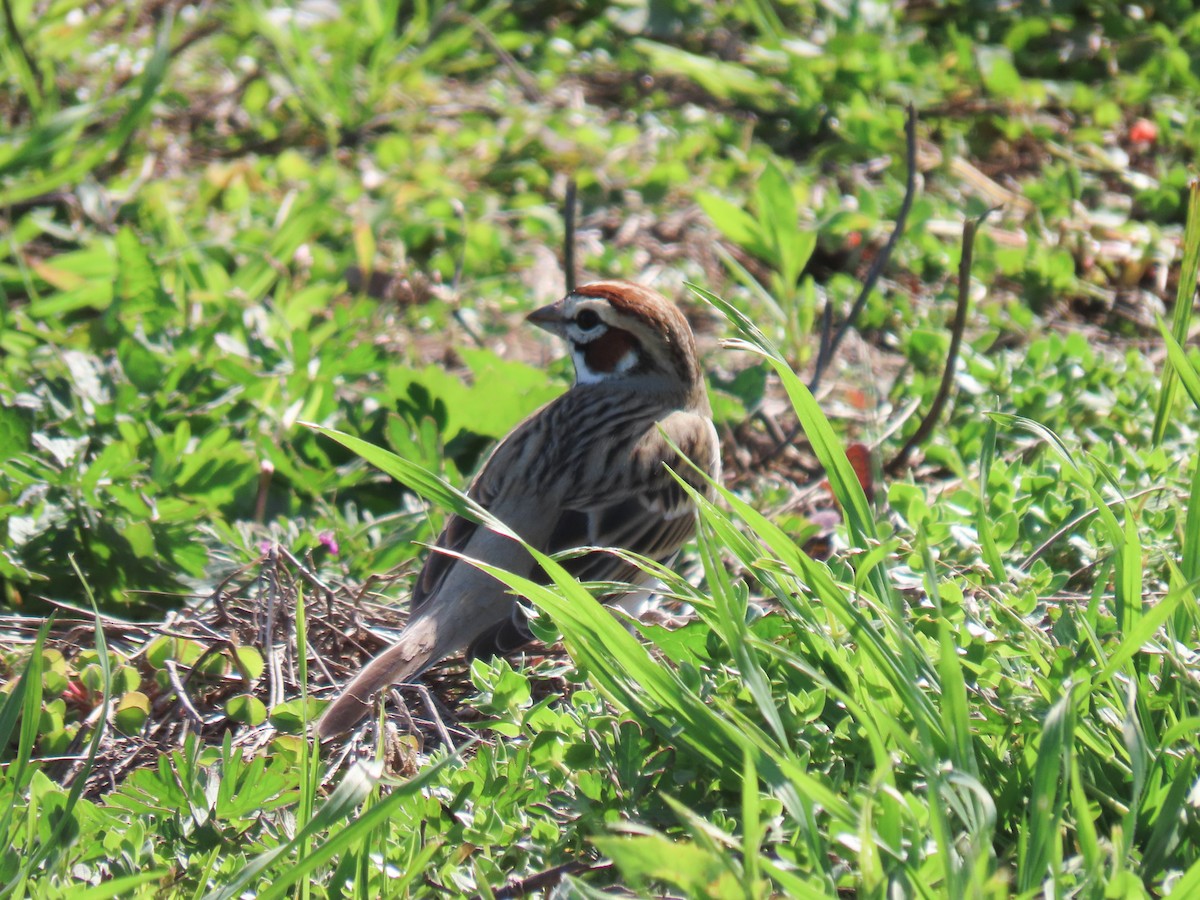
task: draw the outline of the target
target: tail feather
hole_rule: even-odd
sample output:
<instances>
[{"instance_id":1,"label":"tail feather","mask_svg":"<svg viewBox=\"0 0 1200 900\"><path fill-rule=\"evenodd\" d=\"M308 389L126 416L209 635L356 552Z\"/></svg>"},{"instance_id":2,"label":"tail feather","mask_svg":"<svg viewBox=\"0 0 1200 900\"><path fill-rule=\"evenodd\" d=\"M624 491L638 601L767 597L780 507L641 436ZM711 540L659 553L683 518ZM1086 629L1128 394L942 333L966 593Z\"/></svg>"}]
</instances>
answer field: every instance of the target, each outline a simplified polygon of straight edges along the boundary
<instances>
[{"instance_id":1,"label":"tail feather","mask_svg":"<svg viewBox=\"0 0 1200 900\"><path fill-rule=\"evenodd\" d=\"M346 685L342 692L325 710L315 726L316 735L322 741L349 731L366 715L376 694L390 685L414 678L439 659L456 648L446 647L438 640L439 624L436 617L422 614L410 622L393 646L376 657Z\"/></svg>"}]
</instances>

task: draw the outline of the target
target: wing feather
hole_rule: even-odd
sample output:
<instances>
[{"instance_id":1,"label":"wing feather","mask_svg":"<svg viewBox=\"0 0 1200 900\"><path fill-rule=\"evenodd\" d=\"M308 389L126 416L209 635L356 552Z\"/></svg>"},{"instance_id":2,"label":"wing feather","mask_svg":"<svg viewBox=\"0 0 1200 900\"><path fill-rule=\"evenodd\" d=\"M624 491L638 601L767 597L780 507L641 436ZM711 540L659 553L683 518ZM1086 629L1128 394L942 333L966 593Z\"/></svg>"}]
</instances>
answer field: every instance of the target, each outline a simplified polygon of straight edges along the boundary
<instances>
[{"instance_id":1,"label":"wing feather","mask_svg":"<svg viewBox=\"0 0 1200 900\"><path fill-rule=\"evenodd\" d=\"M715 430L707 418L694 413L675 412L653 425L636 441L630 441L631 452L624 465L610 467L607 490L602 494L589 488L579 492L588 503L573 503L569 496L544 550L559 552L583 546L612 547L628 550L666 564L695 532L694 506L689 496L665 468L669 466L689 484L707 495L708 483L671 449L671 443L715 478L719 467ZM637 582L641 571L614 554L596 551L568 561L565 566L577 579L589 581Z\"/></svg>"},{"instance_id":2,"label":"wing feather","mask_svg":"<svg viewBox=\"0 0 1200 900\"><path fill-rule=\"evenodd\" d=\"M714 478L720 473L716 432L706 415L678 410L649 415L645 408L594 407L585 419L572 401L581 399L578 389L545 408L539 416L549 418L549 433L570 434L569 421L604 422L609 440L595 440L592 431L554 444L525 435L526 427L520 427L494 451L468 491L475 500L502 519L507 502L496 486L514 482L512 468L521 467L525 485L560 485L561 495L545 497L545 507L560 511L553 521L508 523L545 552L556 553L582 547L615 547L667 564L695 531L694 504L666 469L667 465L693 487L707 494L709 485L672 449L671 443ZM599 550L565 561L565 568L581 581L638 583L642 571L614 554ZM429 556L413 588L412 608L415 613L432 600L459 559L434 550ZM474 653L506 652L529 638L520 607L514 604L514 622L481 636L473 647ZM434 547L462 553L480 526L455 514L449 518ZM507 478L492 477L496 470L509 473Z\"/></svg>"},{"instance_id":3,"label":"wing feather","mask_svg":"<svg viewBox=\"0 0 1200 900\"><path fill-rule=\"evenodd\" d=\"M428 556L413 586L410 603L411 612L414 614L424 607L432 597L436 596L437 591L459 559L440 550L447 550L453 553L463 553L479 527L478 523L473 522L458 515L451 515Z\"/></svg>"}]
</instances>

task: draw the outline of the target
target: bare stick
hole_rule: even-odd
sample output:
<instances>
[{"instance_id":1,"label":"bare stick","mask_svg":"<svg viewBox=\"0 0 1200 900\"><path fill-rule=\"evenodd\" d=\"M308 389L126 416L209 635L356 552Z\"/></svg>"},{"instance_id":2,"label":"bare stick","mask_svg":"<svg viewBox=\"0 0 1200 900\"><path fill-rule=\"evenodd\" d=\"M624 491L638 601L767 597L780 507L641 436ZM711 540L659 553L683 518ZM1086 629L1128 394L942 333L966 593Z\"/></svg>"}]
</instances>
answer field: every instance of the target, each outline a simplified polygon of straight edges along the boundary
<instances>
[{"instance_id":1,"label":"bare stick","mask_svg":"<svg viewBox=\"0 0 1200 900\"><path fill-rule=\"evenodd\" d=\"M577 193L577 186L574 178L570 178L567 183L564 205L564 237L563 264L566 293L570 294L574 291L577 281L575 263L575 228Z\"/></svg>"},{"instance_id":2,"label":"bare stick","mask_svg":"<svg viewBox=\"0 0 1200 900\"><path fill-rule=\"evenodd\" d=\"M1098 514L1098 508L1091 508L1078 515L1067 522L1052 534L1016 566L1019 571L1028 571L1032 565L1056 543L1066 535L1074 532L1079 525ZM1118 503L1123 504L1154 493L1168 489L1162 486L1147 488L1109 504L1110 508Z\"/></svg>"},{"instance_id":3,"label":"bare stick","mask_svg":"<svg viewBox=\"0 0 1200 900\"><path fill-rule=\"evenodd\" d=\"M814 369L813 379L810 383L810 392L814 391L819 384L820 376L824 371L828 363L832 343L833 327L833 313L832 304L827 302L823 308L821 318L821 330L818 343L818 354Z\"/></svg>"},{"instance_id":4,"label":"bare stick","mask_svg":"<svg viewBox=\"0 0 1200 900\"><path fill-rule=\"evenodd\" d=\"M862 286L860 293L849 314L826 347L823 340L816 367L809 385L810 392L815 392L827 366L834 356L846 334L856 321L890 257L899 238L903 232L915 196L916 184L916 127L917 117L915 107L911 102L907 107L906 136L906 156L907 176L905 194L891 234L883 249L874 259Z\"/></svg>"},{"instance_id":5,"label":"bare stick","mask_svg":"<svg viewBox=\"0 0 1200 900\"><path fill-rule=\"evenodd\" d=\"M460 241L459 253L455 261L455 266L451 284L451 291L457 297L463 272L465 267L465 259L467 244L467 232L468 226L465 208L461 201L453 197L450 201L451 207L459 223L461 236Z\"/></svg>"},{"instance_id":6,"label":"bare stick","mask_svg":"<svg viewBox=\"0 0 1200 900\"><path fill-rule=\"evenodd\" d=\"M808 386L810 391L815 394L826 370L850 327L854 325L904 229L915 196L916 184L916 107L910 103L907 108L906 133L906 162L907 170L905 194L891 234L884 247L873 261L850 313L832 337L832 310L827 304L822 314L822 326L814 372ZM759 461L759 465L766 465L776 458L786 447L791 446L802 431L802 424L797 423L784 439L780 441Z\"/></svg>"},{"instance_id":7,"label":"bare stick","mask_svg":"<svg viewBox=\"0 0 1200 900\"><path fill-rule=\"evenodd\" d=\"M531 104L538 104L544 101L544 96L536 80L499 42L485 23L469 12L463 12L455 9L449 14L451 19L467 23L488 46L489 50L496 55L513 76L526 101Z\"/></svg>"},{"instance_id":8,"label":"bare stick","mask_svg":"<svg viewBox=\"0 0 1200 900\"><path fill-rule=\"evenodd\" d=\"M963 227L957 302L947 361L938 391L930 408L917 429L885 467L885 472L890 475L901 469L914 449L926 441L936 425L947 402L953 385L954 373L963 335L969 302L970 282L974 240L977 229L996 207L984 212L978 219L967 220Z\"/></svg>"},{"instance_id":9,"label":"bare stick","mask_svg":"<svg viewBox=\"0 0 1200 900\"><path fill-rule=\"evenodd\" d=\"M204 718L194 706L179 675L175 661L167 658L165 665L168 679L175 691L178 703L195 723L202 728L205 724Z\"/></svg>"},{"instance_id":10,"label":"bare stick","mask_svg":"<svg viewBox=\"0 0 1200 900\"><path fill-rule=\"evenodd\" d=\"M453 752L457 752L457 747L453 741L445 724L437 708L436 702L427 686L419 682L415 682L411 684L421 698L440 737L447 749Z\"/></svg>"},{"instance_id":11,"label":"bare stick","mask_svg":"<svg viewBox=\"0 0 1200 900\"><path fill-rule=\"evenodd\" d=\"M284 547L279 545L275 550L285 558L302 577L306 581L312 586L320 590L330 602L334 596L334 590L324 582L320 578L312 569L306 566Z\"/></svg>"},{"instance_id":12,"label":"bare stick","mask_svg":"<svg viewBox=\"0 0 1200 900\"><path fill-rule=\"evenodd\" d=\"M420 731L399 689L399 685L395 685L387 692L389 698L392 702L394 708L403 720L408 733L415 735L420 736ZM385 724L385 728L392 727L390 722Z\"/></svg>"}]
</instances>

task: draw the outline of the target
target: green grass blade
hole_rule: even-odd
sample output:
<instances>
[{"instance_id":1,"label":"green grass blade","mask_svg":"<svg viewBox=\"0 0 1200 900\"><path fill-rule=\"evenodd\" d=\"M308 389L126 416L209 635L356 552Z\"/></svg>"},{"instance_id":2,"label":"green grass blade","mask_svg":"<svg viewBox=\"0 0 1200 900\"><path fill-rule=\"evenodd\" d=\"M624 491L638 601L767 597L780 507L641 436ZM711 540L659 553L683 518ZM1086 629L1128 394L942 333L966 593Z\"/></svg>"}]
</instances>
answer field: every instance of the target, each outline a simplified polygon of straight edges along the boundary
<instances>
[{"instance_id":1,"label":"green grass blade","mask_svg":"<svg viewBox=\"0 0 1200 900\"><path fill-rule=\"evenodd\" d=\"M707 583L715 599L723 637L738 665L738 671L780 746L786 748L790 744L787 731L779 714L777 699L773 696L770 682L748 644L749 631L746 622L747 607L744 596L739 600L718 553L719 544L710 533L714 510L710 506L705 511L697 536Z\"/></svg>"},{"instance_id":2,"label":"green grass blade","mask_svg":"<svg viewBox=\"0 0 1200 900\"><path fill-rule=\"evenodd\" d=\"M1060 870L1062 853L1060 827L1064 803L1062 785L1069 779L1072 742L1074 738L1074 716L1072 706L1073 687L1068 687L1067 692L1051 706L1043 726L1021 834L1022 844L1018 865L1018 891L1029 893L1042 884L1044 879Z\"/></svg>"},{"instance_id":3,"label":"green grass blade","mask_svg":"<svg viewBox=\"0 0 1200 900\"><path fill-rule=\"evenodd\" d=\"M748 890L758 882L760 851L763 832L757 772L752 754L746 753L742 776L742 821L743 837L742 856L744 868L744 880Z\"/></svg>"},{"instance_id":4,"label":"green grass blade","mask_svg":"<svg viewBox=\"0 0 1200 900\"><path fill-rule=\"evenodd\" d=\"M373 832L386 824L396 808L419 792L436 778L458 756L449 756L423 769L417 775L402 784L393 786L391 792L349 823L336 829L330 827L346 816L332 811L329 816L318 815L305 826L298 838L312 840L323 833L328 838L313 848L307 856L273 879L269 887L259 893L260 900L274 900L285 895L296 883L307 883L312 872L356 844L363 841Z\"/></svg>"},{"instance_id":5,"label":"green grass blade","mask_svg":"<svg viewBox=\"0 0 1200 900\"><path fill-rule=\"evenodd\" d=\"M715 294L694 285L688 285L692 291L723 314L744 336L754 350L771 364L780 378L816 455L824 468L833 493L844 509L856 546L865 549L879 539L865 494L839 440L811 393L790 368L781 353L743 313Z\"/></svg>"},{"instance_id":6,"label":"green grass blade","mask_svg":"<svg viewBox=\"0 0 1200 900\"><path fill-rule=\"evenodd\" d=\"M717 490L735 512L749 527L802 581L808 590L821 601L822 607L834 615L849 632L914 717L940 746L941 727L935 706L916 686L922 678L936 685L938 676L935 669L915 645L904 621L881 616L890 633L902 649L897 651L878 627L867 619L847 591L838 585L826 566L811 559L777 526L735 494L718 485ZM706 499L681 482L701 510L705 510L712 505Z\"/></svg>"},{"instance_id":7,"label":"green grass blade","mask_svg":"<svg viewBox=\"0 0 1200 900\"><path fill-rule=\"evenodd\" d=\"M297 821L306 822L312 819L320 783L319 766L319 753L313 751L315 738L311 737L308 728L308 661L306 607L303 587L297 587L294 620L296 640L297 668L305 726L299 749L301 778L300 783L300 795L297 811ZM298 858L302 863L309 854L311 839L304 839L298 843ZM305 881L300 887L300 897L306 900L311 894L311 884Z\"/></svg>"},{"instance_id":8,"label":"green grass blade","mask_svg":"<svg viewBox=\"0 0 1200 900\"><path fill-rule=\"evenodd\" d=\"M842 509L850 532L852 546L869 551L880 543L874 518L861 484L847 457L845 450L810 391L794 373L784 358L753 323L733 306L715 294L690 284L691 290L723 314L748 340L747 348L763 356L776 372L782 383L813 450L824 469L831 490ZM893 588L883 569L877 567L870 572L869 580L877 598L886 603L898 617L903 617L904 601Z\"/></svg>"},{"instance_id":9,"label":"green grass blade","mask_svg":"<svg viewBox=\"0 0 1200 900\"><path fill-rule=\"evenodd\" d=\"M266 873L274 863L303 843L332 832L333 836L313 849L305 858L274 876L270 884L257 895L264 898L281 896L315 868L366 837L372 830L383 823L395 808L431 782L455 757L448 757L421 770L415 777L393 787L390 794L348 824L342 824L352 817L381 779L382 763L377 761L371 764L360 763L351 768L327 800L292 838L254 859L227 884L206 896L210 900L231 900L239 895L261 875Z\"/></svg>"},{"instance_id":10,"label":"green grass blade","mask_svg":"<svg viewBox=\"0 0 1200 900\"><path fill-rule=\"evenodd\" d=\"M797 900L827 900L831 895L828 885L823 882L818 882L809 874L783 868L771 860L764 858L760 863L763 869L780 887L783 896ZM604 895L605 900L611 895Z\"/></svg>"},{"instance_id":11,"label":"green grass blade","mask_svg":"<svg viewBox=\"0 0 1200 900\"><path fill-rule=\"evenodd\" d=\"M470 558L462 558L496 578L546 612L560 630L572 655L606 697L621 707L638 715L649 725L708 761L734 787L747 751L753 754L758 772L797 818L802 819L804 806L814 802L840 823L852 822L852 809L822 782L788 759L763 731L744 718L719 715L706 700L693 692L670 670L654 661L633 636L554 560L526 545L541 567L551 577L561 594L541 584Z\"/></svg>"},{"instance_id":12,"label":"green grass blade","mask_svg":"<svg viewBox=\"0 0 1200 900\"><path fill-rule=\"evenodd\" d=\"M1090 879L1097 880L1102 876L1103 859L1095 824L1097 814L1087 796L1077 756L1071 761L1070 792L1070 801L1076 835L1085 869Z\"/></svg>"},{"instance_id":13,"label":"green grass blade","mask_svg":"<svg viewBox=\"0 0 1200 900\"><path fill-rule=\"evenodd\" d=\"M1142 615L1129 630L1122 632L1120 644L1112 651L1100 672L1095 676L1097 684L1101 684L1113 678L1132 657L1137 654L1171 616L1182 599L1192 597L1191 584L1170 591L1160 600Z\"/></svg>"},{"instance_id":14,"label":"green grass blade","mask_svg":"<svg viewBox=\"0 0 1200 900\"><path fill-rule=\"evenodd\" d=\"M107 900L111 898L130 896L130 892L142 885L165 879L170 875L169 870L161 869L141 872L121 877L90 887L71 891L72 900Z\"/></svg>"},{"instance_id":15,"label":"green grass blade","mask_svg":"<svg viewBox=\"0 0 1200 900\"><path fill-rule=\"evenodd\" d=\"M1142 870L1145 877L1156 878L1161 874L1173 852L1177 851L1181 841L1188 839L1181 833L1194 805L1187 798L1195 783L1196 754L1181 758L1170 776L1169 787L1154 813L1153 824L1148 838L1145 843L1145 855L1142 861ZM1161 760L1162 764L1169 764L1168 760Z\"/></svg>"},{"instance_id":16,"label":"green grass blade","mask_svg":"<svg viewBox=\"0 0 1200 900\"><path fill-rule=\"evenodd\" d=\"M957 770L978 777L979 769L973 746L973 735L966 686L953 632L946 617L938 587L936 567L923 526L919 525L918 542L925 568L926 591L933 602L937 614L939 654L937 664L941 690L941 720L949 751L951 761Z\"/></svg>"},{"instance_id":17,"label":"green grass blade","mask_svg":"<svg viewBox=\"0 0 1200 900\"><path fill-rule=\"evenodd\" d=\"M1200 373L1188 357L1181 344L1167 329L1162 319L1158 317L1157 325L1164 341L1164 345L1167 351L1172 378L1178 378L1195 407L1200 410Z\"/></svg>"},{"instance_id":18,"label":"green grass blade","mask_svg":"<svg viewBox=\"0 0 1200 900\"><path fill-rule=\"evenodd\" d=\"M990 418L986 422L980 457L979 490L979 504L976 517L976 530L980 543L982 556L989 569L996 584L1004 584L1008 579L1006 568L995 539L992 521L988 513L988 485L995 453L996 434L997 430L995 420Z\"/></svg>"},{"instance_id":19,"label":"green grass blade","mask_svg":"<svg viewBox=\"0 0 1200 900\"><path fill-rule=\"evenodd\" d=\"M26 776L37 735L37 726L41 711L42 691L42 651L55 618L51 614L40 627L33 643L29 659L14 687L5 697L0 712L0 747L7 747L18 717L21 721L15 760L8 766L5 779L12 788L3 816L0 820L0 835L7 835L16 809L16 805L25 787Z\"/></svg>"},{"instance_id":20,"label":"green grass blade","mask_svg":"<svg viewBox=\"0 0 1200 900\"><path fill-rule=\"evenodd\" d=\"M1097 478L1088 476L1075 460L1070 451L1058 436L1040 423L1025 417L991 412L990 417L998 423L1026 430L1043 440L1060 459L1064 465L1064 473L1087 493L1108 535L1116 564L1116 602L1118 621L1123 632L1128 632L1140 618L1143 598L1142 587L1142 552L1135 519L1126 502L1122 501L1126 517L1123 525L1096 486ZM1093 457L1088 457L1096 466L1101 477L1115 485L1117 480L1106 467Z\"/></svg>"},{"instance_id":21,"label":"green grass blade","mask_svg":"<svg viewBox=\"0 0 1200 900\"><path fill-rule=\"evenodd\" d=\"M1183 258L1178 283L1172 325L1172 334L1176 342L1181 344L1187 339L1192 315L1198 275L1200 271L1200 179L1194 178L1189 182L1189 199L1183 246ZM1161 443L1168 424L1176 390L1176 376L1179 370L1172 356L1164 368L1160 393L1153 426L1152 439L1155 445Z\"/></svg>"},{"instance_id":22,"label":"green grass blade","mask_svg":"<svg viewBox=\"0 0 1200 900\"><path fill-rule=\"evenodd\" d=\"M355 436L312 423L302 423L342 445L406 486L424 499L446 510L475 521L487 524L490 528L515 539L515 534L462 492L455 489L430 471L397 455Z\"/></svg>"},{"instance_id":23,"label":"green grass blade","mask_svg":"<svg viewBox=\"0 0 1200 900\"><path fill-rule=\"evenodd\" d=\"M1200 456L1193 459L1193 468L1185 517L1183 540L1180 550L1180 563L1184 579L1190 583L1196 583L1200 578Z\"/></svg>"},{"instance_id":24,"label":"green grass blade","mask_svg":"<svg viewBox=\"0 0 1200 900\"><path fill-rule=\"evenodd\" d=\"M108 725L108 713L111 701L112 672L103 625L96 599L89 583L72 555L68 560L79 579L90 604L94 615L93 625L96 650L102 677L101 704L95 727L88 744L88 751L84 762L75 775L62 808L58 812L57 822L47 838L32 852L26 856L19 879L23 881L30 879L44 861L53 853L61 853L71 841L66 839L67 827L75 822L74 811L86 785L88 777L93 770L102 740ZM40 712L40 693L38 711Z\"/></svg>"}]
</instances>

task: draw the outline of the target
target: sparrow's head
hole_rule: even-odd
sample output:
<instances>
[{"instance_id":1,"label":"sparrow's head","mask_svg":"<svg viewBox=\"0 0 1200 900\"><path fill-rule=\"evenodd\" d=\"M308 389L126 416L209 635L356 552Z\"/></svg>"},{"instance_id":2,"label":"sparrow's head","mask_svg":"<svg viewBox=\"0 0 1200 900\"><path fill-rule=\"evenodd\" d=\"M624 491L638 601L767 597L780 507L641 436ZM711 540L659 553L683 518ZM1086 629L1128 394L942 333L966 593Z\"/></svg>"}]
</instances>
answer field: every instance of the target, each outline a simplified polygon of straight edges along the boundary
<instances>
[{"instance_id":1,"label":"sparrow's head","mask_svg":"<svg viewBox=\"0 0 1200 900\"><path fill-rule=\"evenodd\" d=\"M694 338L688 322L676 305L652 289L628 282L614 280L596 282L581 286L561 300L536 310L528 316L528 320L566 340L576 369L576 383L581 385L620 380L635 380L639 383L677 389L689 394L703 389L703 379L697 358Z\"/></svg>"}]
</instances>

